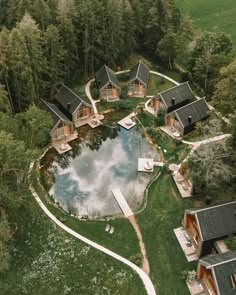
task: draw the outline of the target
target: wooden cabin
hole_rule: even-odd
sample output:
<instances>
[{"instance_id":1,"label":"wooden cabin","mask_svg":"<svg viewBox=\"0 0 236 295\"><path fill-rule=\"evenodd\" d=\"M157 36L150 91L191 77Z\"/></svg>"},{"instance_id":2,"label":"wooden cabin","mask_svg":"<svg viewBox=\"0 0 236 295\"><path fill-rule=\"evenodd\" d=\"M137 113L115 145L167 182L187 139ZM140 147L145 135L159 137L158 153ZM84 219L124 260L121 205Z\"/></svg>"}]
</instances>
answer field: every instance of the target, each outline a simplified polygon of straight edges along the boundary
<instances>
[{"instance_id":1,"label":"wooden cabin","mask_svg":"<svg viewBox=\"0 0 236 295\"><path fill-rule=\"evenodd\" d=\"M178 109L173 112L166 115L165 120L165 125L168 126L173 127L181 134L179 135L184 135L192 131L195 127L196 123L207 118L209 115L209 108L204 98L202 98L186 105Z\"/></svg>"},{"instance_id":2,"label":"wooden cabin","mask_svg":"<svg viewBox=\"0 0 236 295\"><path fill-rule=\"evenodd\" d=\"M129 78L128 85L127 83L128 88L127 92L129 96L141 97L145 97L147 90L149 78L149 73L150 71L148 67L140 60L139 63L138 63L132 67L129 73Z\"/></svg>"},{"instance_id":3,"label":"wooden cabin","mask_svg":"<svg viewBox=\"0 0 236 295\"><path fill-rule=\"evenodd\" d=\"M65 142L67 137L71 135L74 134L74 128L73 124L66 116L66 115L61 112L56 105L47 102L43 100L42 99L43 105L43 109L50 113L52 117L53 121L53 127L50 132L50 135L53 142L65 138Z\"/></svg>"},{"instance_id":4,"label":"wooden cabin","mask_svg":"<svg viewBox=\"0 0 236 295\"><path fill-rule=\"evenodd\" d=\"M236 295L236 251L229 251L229 252L207 256L199 260L197 271L197 278L201 283L206 295Z\"/></svg>"},{"instance_id":5,"label":"wooden cabin","mask_svg":"<svg viewBox=\"0 0 236 295\"><path fill-rule=\"evenodd\" d=\"M118 79L117 79L116 75L110 68L105 65L97 71L95 75L96 84L99 91L99 98L102 99L106 99L107 101L111 101L118 100L121 92L121 88L120 88Z\"/></svg>"},{"instance_id":6,"label":"wooden cabin","mask_svg":"<svg viewBox=\"0 0 236 295\"><path fill-rule=\"evenodd\" d=\"M90 102L86 99L79 96L66 86L62 85L60 89L58 91L55 96L55 99L57 102L61 111L76 125L81 120L85 119L94 114L92 106Z\"/></svg>"},{"instance_id":7,"label":"wooden cabin","mask_svg":"<svg viewBox=\"0 0 236 295\"><path fill-rule=\"evenodd\" d=\"M194 100L195 100L195 98L191 89L188 83L188 81L177 86L175 86L169 89L164 91L157 94L157 96L154 96L151 101L151 109L152 107L156 113L161 108L165 110L167 114L168 113L172 112L177 109L181 107Z\"/></svg>"},{"instance_id":8,"label":"wooden cabin","mask_svg":"<svg viewBox=\"0 0 236 295\"><path fill-rule=\"evenodd\" d=\"M235 214L236 210L236 201L227 203L202 209L189 209L185 210L184 218L183 222L183 226L196 249L198 257L201 257L206 255L211 254L214 246L214 242L230 235L236 233L236 218Z\"/></svg>"}]
</instances>

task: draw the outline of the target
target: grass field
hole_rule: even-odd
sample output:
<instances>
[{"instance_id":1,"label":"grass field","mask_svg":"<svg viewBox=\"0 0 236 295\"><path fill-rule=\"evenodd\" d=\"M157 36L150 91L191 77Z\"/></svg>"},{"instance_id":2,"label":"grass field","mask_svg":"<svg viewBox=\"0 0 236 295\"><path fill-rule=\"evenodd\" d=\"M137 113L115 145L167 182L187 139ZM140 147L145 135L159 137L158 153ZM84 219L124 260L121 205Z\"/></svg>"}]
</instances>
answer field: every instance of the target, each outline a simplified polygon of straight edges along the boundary
<instances>
[{"instance_id":1,"label":"grass field","mask_svg":"<svg viewBox=\"0 0 236 295\"><path fill-rule=\"evenodd\" d=\"M16 219L17 229L13 237L10 242L10 246L12 258L10 269L2 274L0 274L0 295L7 295L73 295L78 294L82 295L105 294L130 294L141 295L145 294L144 288L139 277L123 264L96 250L65 233L51 222L48 219L33 199L33 196L28 196L28 200L18 211Z\"/></svg>"},{"instance_id":2,"label":"grass field","mask_svg":"<svg viewBox=\"0 0 236 295\"><path fill-rule=\"evenodd\" d=\"M184 211L185 208L192 208L195 204L192 198L186 199L182 199L179 194L171 176L171 175L164 173L149 187L148 202L148 206L138 217L138 221L143 237L145 243L151 271L151 278L157 289L157 293L160 295L190 295L184 280L181 277L181 272L187 269L189 270L196 269L196 263L188 263L172 230L180 226Z\"/></svg>"},{"instance_id":3,"label":"grass field","mask_svg":"<svg viewBox=\"0 0 236 295\"><path fill-rule=\"evenodd\" d=\"M221 31L225 32L231 35L234 45L236 45L236 25L235 21L236 9L236 4L235 0L201 0L175 0L182 12L185 12L190 15L196 26L202 29L211 31L217 27Z\"/></svg>"}]
</instances>

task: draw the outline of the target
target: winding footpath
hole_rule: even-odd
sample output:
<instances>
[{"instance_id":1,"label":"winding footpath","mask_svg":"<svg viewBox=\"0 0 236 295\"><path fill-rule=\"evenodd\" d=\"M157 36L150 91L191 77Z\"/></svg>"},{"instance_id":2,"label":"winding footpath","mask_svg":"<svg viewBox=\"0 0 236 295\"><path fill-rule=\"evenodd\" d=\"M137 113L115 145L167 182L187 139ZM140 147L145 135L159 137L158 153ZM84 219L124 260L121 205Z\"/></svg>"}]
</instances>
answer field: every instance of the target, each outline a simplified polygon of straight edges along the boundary
<instances>
[{"instance_id":1,"label":"winding footpath","mask_svg":"<svg viewBox=\"0 0 236 295\"><path fill-rule=\"evenodd\" d=\"M95 81L95 78L93 78L87 82L85 88L85 92L87 97L90 101L92 105L94 112L94 114L97 114L98 112L96 106L96 104L92 97L90 90L91 83Z\"/></svg>"},{"instance_id":2,"label":"winding footpath","mask_svg":"<svg viewBox=\"0 0 236 295\"><path fill-rule=\"evenodd\" d=\"M136 265L127 259L104 247L92 241L76 232L58 220L47 208L41 200L37 193L33 187L31 183L30 185L30 190L35 199L41 208L48 217L57 225L62 229L68 233L81 241L98 250L125 264L131 268L138 274L142 281L146 290L148 295L156 295L156 292L151 280L147 274L141 269ZM33 161L30 165L29 172L29 178L34 164Z\"/></svg>"},{"instance_id":3,"label":"winding footpath","mask_svg":"<svg viewBox=\"0 0 236 295\"><path fill-rule=\"evenodd\" d=\"M220 135L210 138L200 141L194 142L182 140L183 143L193 146L191 150L190 155L197 149L202 145L211 143L215 142L220 141L231 136L231 134L223 134L221 135Z\"/></svg>"}]
</instances>

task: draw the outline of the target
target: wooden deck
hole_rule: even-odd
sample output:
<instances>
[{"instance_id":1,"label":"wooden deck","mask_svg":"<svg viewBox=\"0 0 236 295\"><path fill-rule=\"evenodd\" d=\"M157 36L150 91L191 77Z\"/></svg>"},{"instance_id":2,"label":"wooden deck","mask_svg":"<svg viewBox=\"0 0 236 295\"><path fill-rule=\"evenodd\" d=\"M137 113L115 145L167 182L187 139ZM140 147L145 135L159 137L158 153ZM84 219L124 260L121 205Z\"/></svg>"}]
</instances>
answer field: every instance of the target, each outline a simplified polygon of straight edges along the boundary
<instances>
[{"instance_id":1,"label":"wooden deck","mask_svg":"<svg viewBox=\"0 0 236 295\"><path fill-rule=\"evenodd\" d=\"M133 215L133 213L126 200L122 194L119 188L115 188L117 189L112 189L111 191L117 202L119 206L123 213L124 213L125 217L128 217Z\"/></svg>"},{"instance_id":2,"label":"wooden deck","mask_svg":"<svg viewBox=\"0 0 236 295\"><path fill-rule=\"evenodd\" d=\"M95 128L101 125L102 125L101 119L102 121L104 118L104 116L102 115L92 115L94 116L90 116L79 120L77 120L75 124L76 128L83 126L87 124L92 128Z\"/></svg>"},{"instance_id":3,"label":"wooden deck","mask_svg":"<svg viewBox=\"0 0 236 295\"><path fill-rule=\"evenodd\" d=\"M189 240L185 237L187 236L186 233L185 229L182 227L174 229L174 233L188 261L189 262L193 261L198 260L198 258L196 250L193 244L192 245L188 245Z\"/></svg>"},{"instance_id":4,"label":"wooden deck","mask_svg":"<svg viewBox=\"0 0 236 295\"><path fill-rule=\"evenodd\" d=\"M117 122L117 124L124 128L128 130L134 127L136 124L132 119L135 115L135 113L132 113L129 115Z\"/></svg>"},{"instance_id":5,"label":"wooden deck","mask_svg":"<svg viewBox=\"0 0 236 295\"><path fill-rule=\"evenodd\" d=\"M53 141L52 144L55 149L56 149L59 154L62 154L72 149L68 142L72 141L78 138L78 136L77 132L74 132L74 133L64 137L59 140Z\"/></svg>"},{"instance_id":6,"label":"wooden deck","mask_svg":"<svg viewBox=\"0 0 236 295\"><path fill-rule=\"evenodd\" d=\"M153 159L145 158L139 158L138 161L138 172L145 172L150 173L154 171L154 163Z\"/></svg>"}]
</instances>

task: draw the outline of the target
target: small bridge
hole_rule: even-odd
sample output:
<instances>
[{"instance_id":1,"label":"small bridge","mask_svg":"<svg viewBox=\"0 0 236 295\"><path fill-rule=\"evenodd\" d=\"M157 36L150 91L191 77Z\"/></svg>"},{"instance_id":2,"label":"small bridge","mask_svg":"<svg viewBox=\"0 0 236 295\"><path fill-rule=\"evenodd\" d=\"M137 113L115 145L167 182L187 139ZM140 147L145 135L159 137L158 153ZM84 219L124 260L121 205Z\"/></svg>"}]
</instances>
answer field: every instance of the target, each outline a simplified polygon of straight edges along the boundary
<instances>
[{"instance_id":1,"label":"small bridge","mask_svg":"<svg viewBox=\"0 0 236 295\"><path fill-rule=\"evenodd\" d=\"M115 188L117 189L112 189L111 191L117 202L120 208L123 212L126 218L127 217L132 216L133 214L133 213L126 200L122 194L119 188Z\"/></svg>"}]
</instances>

